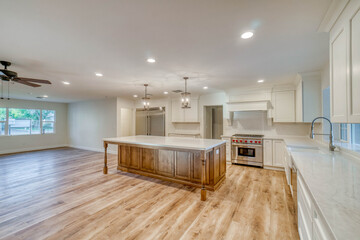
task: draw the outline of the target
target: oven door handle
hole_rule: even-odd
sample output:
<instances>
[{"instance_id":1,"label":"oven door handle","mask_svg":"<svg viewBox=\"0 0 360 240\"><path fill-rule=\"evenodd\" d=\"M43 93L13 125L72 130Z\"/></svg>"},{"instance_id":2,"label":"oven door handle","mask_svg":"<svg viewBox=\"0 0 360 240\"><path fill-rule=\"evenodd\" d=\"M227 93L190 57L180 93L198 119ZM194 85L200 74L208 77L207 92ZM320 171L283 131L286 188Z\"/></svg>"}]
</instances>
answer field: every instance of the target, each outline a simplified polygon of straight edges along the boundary
<instances>
[{"instance_id":1,"label":"oven door handle","mask_svg":"<svg viewBox=\"0 0 360 240\"><path fill-rule=\"evenodd\" d=\"M249 145L237 144L233 144L234 147L238 147L251 148L262 148L262 145Z\"/></svg>"}]
</instances>

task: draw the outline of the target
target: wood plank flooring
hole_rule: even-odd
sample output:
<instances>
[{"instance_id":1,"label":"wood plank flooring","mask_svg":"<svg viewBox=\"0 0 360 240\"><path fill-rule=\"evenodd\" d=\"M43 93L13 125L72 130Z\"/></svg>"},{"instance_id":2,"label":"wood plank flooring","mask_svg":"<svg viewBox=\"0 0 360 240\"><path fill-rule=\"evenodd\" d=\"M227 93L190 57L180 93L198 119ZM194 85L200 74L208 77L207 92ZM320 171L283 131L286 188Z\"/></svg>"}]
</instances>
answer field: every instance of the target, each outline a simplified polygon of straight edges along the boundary
<instances>
[{"instance_id":1,"label":"wood plank flooring","mask_svg":"<svg viewBox=\"0 0 360 240\"><path fill-rule=\"evenodd\" d=\"M0 156L0 239L299 239L295 221L293 202L285 183L283 172L240 166L227 166L227 178L220 188L215 192L208 191L208 198L206 202L200 201L200 189L131 174L116 171L116 156L109 154L109 175L102 175L103 154L94 152L70 148L57 149Z\"/></svg>"}]
</instances>

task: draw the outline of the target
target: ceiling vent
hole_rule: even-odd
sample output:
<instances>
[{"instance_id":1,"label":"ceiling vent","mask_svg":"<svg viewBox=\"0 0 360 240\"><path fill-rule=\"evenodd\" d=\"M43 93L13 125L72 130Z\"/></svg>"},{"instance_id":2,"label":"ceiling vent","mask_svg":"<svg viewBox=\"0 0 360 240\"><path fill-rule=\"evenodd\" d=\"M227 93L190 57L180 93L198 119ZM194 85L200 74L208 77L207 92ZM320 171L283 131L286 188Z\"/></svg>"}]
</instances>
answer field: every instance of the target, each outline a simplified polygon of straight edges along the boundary
<instances>
[{"instance_id":1,"label":"ceiling vent","mask_svg":"<svg viewBox=\"0 0 360 240\"><path fill-rule=\"evenodd\" d=\"M182 93L184 91L180 90L174 90L171 92L178 93Z\"/></svg>"}]
</instances>

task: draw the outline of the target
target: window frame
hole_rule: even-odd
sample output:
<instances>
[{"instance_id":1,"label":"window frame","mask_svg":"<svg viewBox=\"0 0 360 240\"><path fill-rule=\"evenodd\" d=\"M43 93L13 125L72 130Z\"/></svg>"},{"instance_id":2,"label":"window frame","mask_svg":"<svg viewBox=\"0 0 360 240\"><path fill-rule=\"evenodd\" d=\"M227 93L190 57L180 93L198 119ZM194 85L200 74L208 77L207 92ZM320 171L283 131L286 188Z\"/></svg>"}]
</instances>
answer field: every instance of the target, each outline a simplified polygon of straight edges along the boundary
<instances>
[{"instance_id":1,"label":"window frame","mask_svg":"<svg viewBox=\"0 0 360 240\"><path fill-rule=\"evenodd\" d=\"M348 126L351 124L344 123L340 123L339 130L339 134L340 142L348 143L352 141L349 141L350 138L350 140L352 139L351 134L351 126ZM346 139L343 139L342 136L342 126L345 125L346 127Z\"/></svg>"},{"instance_id":2,"label":"window frame","mask_svg":"<svg viewBox=\"0 0 360 240\"><path fill-rule=\"evenodd\" d=\"M5 108L6 110L6 120L4 121L0 121L1 122L5 122L5 127L4 129L5 133L4 135L0 135L0 139L2 137L12 137L21 136L44 135L55 134L56 132L56 116L57 114L55 109L51 109L33 108L21 107L16 106L12 107L0 107L1 108ZM35 110L39 110L40 112L40 120L39 118L40 124L40 133L29 134L9 135L9 109L18 109ZM43 110L47 110L54 111L54 121L42 121L42 114ZM53 123L54 129L55 130L51 133L43 133L43 122L48 122Z\"/></svg>"},{"instance_id":3,"label":"window frame","mask_svg":"<svg viewBox=\"0 0 360 240\"><path fill-rule=\"evenodd\" d=\"M1 135L0 136L7 136L8 130L8 108L6 107L0 107L0 108L4 108L5 110L5 119L4 121L0 120L0 123L5 123L4 129L4 133L5 134Z\"/></svg>"},{"instance_id":4,"label":"window frame","mask_svg":"<svg viewBox=\"0 0 360 240\"><path fill-rule=\"evenodd\" d=\"M56 110L50 109L41 109L40 118L41 116L41 124L40 122L41 133L42 135L55 134L56 132ZM49 111L54 111L54 120L52 121L48 120L44 120L42 119L42 115L44 110ZM51 133L45 133L43 127L43 123L53 123L53 132Z\"/></svg>"}]
</instances>

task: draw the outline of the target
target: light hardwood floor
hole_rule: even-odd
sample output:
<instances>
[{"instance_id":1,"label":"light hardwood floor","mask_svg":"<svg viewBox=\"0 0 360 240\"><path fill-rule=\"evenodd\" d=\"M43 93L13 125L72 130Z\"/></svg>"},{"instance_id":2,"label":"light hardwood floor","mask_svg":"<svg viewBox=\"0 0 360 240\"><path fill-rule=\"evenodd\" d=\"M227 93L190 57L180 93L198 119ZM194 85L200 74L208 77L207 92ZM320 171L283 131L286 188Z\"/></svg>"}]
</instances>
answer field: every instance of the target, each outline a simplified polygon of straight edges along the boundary
<instances>
[{"instance_id":1,"label":"light hardwood floor","mask_svg":"<svg viewBox=\"0 0 360 240\"><path fill-rule=\"evenodd\" d=\"M109 154L109 175L102 175L103 154L94 152L70 148L57 149L0 156L0 239L202 239L299 239L294 216L293 202L284 180L284 173L256 168L239 166L227 166L227 178L220 188L215 192L208 191L208 198L206 202L200 201L200 189L154 179L116 171L116 156Z\"/></svg>"}]
</instances>

